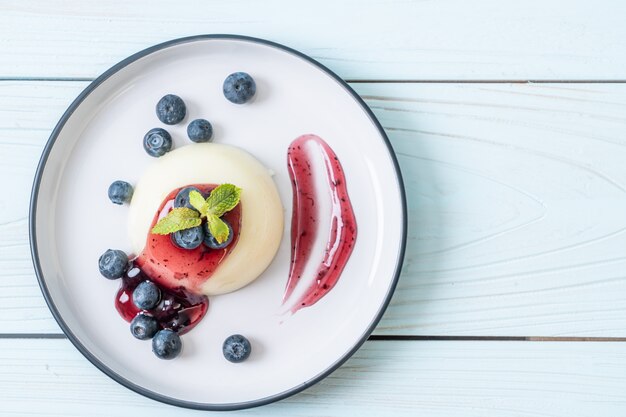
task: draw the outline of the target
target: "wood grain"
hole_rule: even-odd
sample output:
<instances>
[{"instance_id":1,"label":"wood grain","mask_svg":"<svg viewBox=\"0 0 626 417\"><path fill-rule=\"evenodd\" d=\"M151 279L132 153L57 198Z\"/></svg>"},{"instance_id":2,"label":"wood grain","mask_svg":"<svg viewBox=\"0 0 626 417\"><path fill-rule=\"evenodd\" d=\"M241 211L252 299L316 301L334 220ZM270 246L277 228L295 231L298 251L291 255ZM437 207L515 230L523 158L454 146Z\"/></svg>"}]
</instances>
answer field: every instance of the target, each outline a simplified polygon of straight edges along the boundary
<instances>
[{"instance_id":1,"label":"wood grain","mask_svg":"<svg viewBox=\"0 0 626 417\"><path fill-rule=\"evenodd\" d=\"M0 27L0 77L94 77L116 62L137 51L172 38L205 33L235 33L255 36L283 43L311 55L347 79L422 80L499 80L624 79L626 28L623 21L626 5L618 0L570 3L564 0L530 0L519 2L446 0L436 1L363 0L302 2L237 0L225 2L179 1L147 1L68 2L61 0L7 0L0 5L0 13L3 23Z\"/></svg>"},{"instance_id":2,"label":"wood grain","mask_svg":"<svg viewBox=\"0 0 626 417\"><path fill-rule=\"evenodd\" d=\"M367 342L345 365L319 384L291 398L268 406L229 414L255 416L342 416L358 414L365 417L386 415L407 416L423 415L449 417L454 416L475 417L489 415L504 417L525 417L623 415L626 411L626 403L623 394L626 389L626 354L621 343L484 342L390 342ZM105 416L118 415L181 416L206 415L196 411L176 409L145 398L128 390L111 380L95 368L74 349L67 340L0 340L0 414L27 416Z\"/></svg>"},{"instance_id":3,"label":"wood grain","mask_svg":"<svg viewBox=\"0 0 626 417\"><path fill-rule=\"evenodd\" d=\"M626 164L625 128L626 85L440 84L404 84L354 84L386 128L399 157L409 200L409 243L402 278L392 303L375 335L560 336L626 337L626 254ZM35 164L52 127L73 98L85 86L84 82L20 82L0 82L0 155L0 176L5 179L0 204L0 333L60 332L46 307L36 283L28 251L27 224L28 198Z\"/></svg>"}]
</instances>

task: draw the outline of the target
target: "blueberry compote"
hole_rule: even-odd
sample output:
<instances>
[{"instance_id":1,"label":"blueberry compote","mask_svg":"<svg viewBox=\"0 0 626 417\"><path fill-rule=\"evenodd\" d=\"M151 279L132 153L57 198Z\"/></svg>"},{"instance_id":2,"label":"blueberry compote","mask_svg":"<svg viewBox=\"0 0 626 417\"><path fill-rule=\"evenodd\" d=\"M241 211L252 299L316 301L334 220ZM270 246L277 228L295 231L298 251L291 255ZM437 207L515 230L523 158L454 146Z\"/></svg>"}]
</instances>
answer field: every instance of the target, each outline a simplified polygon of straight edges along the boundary
<instances>
[{"instance_id":1,"label":"blueberry compote","mask_svg":"<svg viewBox=\"0 0 626 417\"><path fill-rule=\"evenodd\" d=\"M191 292L182 287L169 289L159 285L161 292L161 299L159 303L154 309L142 310L136 307L132 301L132 294L136 286L143 281L151 279L137 267L133 265L122 279L122 285L116 296L116 309L125 320L129 322L139 313L144 311L156 318L160 329L168 328L182 334L192 329L206 313L208 306L208 297Z\"/></svg>"},{"instance_id":2,"label":"blueberry compote","mask_svg":"<svg viewBox=\"0 0 626 417\"><path fill-rule=\"evenodd\" d=\"M297 138L289 146L287 158L289 173L292 182L293 200L291 235L291 261L289 275L284 295L283 302L287 300L304 274L305 267L311 258L314 243L318 233L320 216L327 216L330 220L330 228L327 232L326 245L321 262L317 265L315 275L308 288L290 310L294 313L304 307L312 306L328 293L338 281L352 253L357 235L357 224L348 193L344 171L336 154L322 138L311 133ZM320 190L316 189L313 170L313 152L319 152L324 162L324 170L327 186ZM332 209L327 213L320 213L316 202L324 194L329 194Z\"/></svg>"},{"instance_id":3,"label":"blueberry compote","mask_svg":"<svg viewBox=\"0 0 626 417\"><path fill-rule=\"evenodd\" d=\"M241 203L222 217L233 227L233 240L227 247L220 249L212 249L203 244L194 249L182 249L173 243L170 235L158 235L149 233L143 252L134 259L122 280L122 284L116 296L116 308L121 316L129 323L139 312L144 311L156 318L160 329L170 329L182 334L188 332L202 319L208 308L208 299L201 291L201 285L208 280L219 265L236 245L239 236L241 213ZM160 303L154 308L149 310L140 310L132 303L132 293L136 286L144 280L150 280L158 286L161 292ZM159 207L151 224L150 229L173 208L173 199L184 186L169 193ZM217 185L207 184L194 184L206 198Z\"/></svg>"}]
</instances>

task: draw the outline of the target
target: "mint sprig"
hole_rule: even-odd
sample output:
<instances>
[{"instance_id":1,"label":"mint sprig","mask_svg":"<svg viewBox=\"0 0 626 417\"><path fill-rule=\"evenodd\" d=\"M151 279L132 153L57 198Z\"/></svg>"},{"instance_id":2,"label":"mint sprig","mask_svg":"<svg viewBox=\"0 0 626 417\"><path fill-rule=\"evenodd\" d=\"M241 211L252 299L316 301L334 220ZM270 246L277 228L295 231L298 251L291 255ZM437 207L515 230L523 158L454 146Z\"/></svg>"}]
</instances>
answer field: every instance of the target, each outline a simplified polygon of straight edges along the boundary
<instances>
[{"instance_id":1,"label":"mint sprig","mask_svg":"<svg viewBox=\"0 0 626 417\"><path fill-rule=\"evenodd\" d=\"M153 227L151 233L161 235L166 235L177 231L199 226L202 222L200 215L196 210L184 207L174 208Z\"/></svg>"},{"instance_id":2,"label":"mint sprig","mask_svg":"<svg viewBox=\"0 0 626 417\"><path fill-rule=\"evenodd\" d=\"M206 201L198 191L191 191L189 194L189 202L196 210L188 208L174 208L152 228L152 234L166 235L177 231L199 226L202 222L202 218L206 218L209 230L218 243L223 243L228 239L230 231L227 225L220 217L237 206L240 200L241 189L231 184L223 184L213 189Z\"/></svg>"},{"instance_id":3,"label":"mint sprig","mask_svg":"<svg viewBox=\"0 0 626 417\"><path fill-rule=\"evenodd\" d=\"M202 197L201 194L196 191L190 191L189 198L190 203L195 209L199 211L202 217L206 217L210 214L220 217L227 212L233 209L238 204L240 199L241 189L231 184L222 184L212 190L209 196L205 201Z\"/></svg>"},{"instance_id":4,"label":"mint sprig","mask_svg":"<svg viewBox=\"0 0 626 417\"><path fill-rule=\"evenodd\" d=\"M224 221L219 218L232 209L240 202L241 189L232 184L223 184L213 189L206 201L202 198L201 194L196 191L191 191L189 195L189 203L199 212L201 217L205 217L207 220L208 228L211 233L220 244L227 240L230 232L228 227Z\"/></svg>"},{"instance_id":5,"label":"mint sprig","mask_svg":"<svg viewBox=\"0 0 626 417\"><path fill-rule=\"evenodd\" d=\"M230 231L227 224L220 218L214 215L210 214L207 217L207 224L210 232L214 237L217 241L220 244L226 241L229 237Z\"/></svg>"}]
</instances>

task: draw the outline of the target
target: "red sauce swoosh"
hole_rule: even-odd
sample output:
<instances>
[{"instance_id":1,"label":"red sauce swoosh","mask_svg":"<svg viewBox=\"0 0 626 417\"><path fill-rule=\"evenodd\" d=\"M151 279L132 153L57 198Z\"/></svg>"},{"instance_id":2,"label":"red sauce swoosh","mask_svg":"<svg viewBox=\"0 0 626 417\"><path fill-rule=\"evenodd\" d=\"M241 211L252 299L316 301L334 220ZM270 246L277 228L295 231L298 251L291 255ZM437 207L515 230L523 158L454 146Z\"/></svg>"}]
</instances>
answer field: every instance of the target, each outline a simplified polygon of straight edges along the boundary
<instances>
[{"instance_id":1,"label":"red sauce swoosh","mask_svg":"<svg viewBox=\"0 0 626 417\"><path fill-rule=\"evenodd\" d=\"M287 161L293 192L293 211L291 229L291 261L289 275L283 299L285 303L302 277L305 268L310 259L314 243L317 237L319 226L319 215L330 215L330 228L323 258L316 270L316 275L311 284L291 309L292 313L314 304L327 294L336 285L353 250L357 234L356 220L347 189L345 175L340 162L335 153L325 141L318 136L311 134L299 136L288 148ZM331 199L331 213L320 213L315 203L319 196L315 186L313 167L309 146L305 146L313 141L322 156Z\"/></svg>"}]
</instances>

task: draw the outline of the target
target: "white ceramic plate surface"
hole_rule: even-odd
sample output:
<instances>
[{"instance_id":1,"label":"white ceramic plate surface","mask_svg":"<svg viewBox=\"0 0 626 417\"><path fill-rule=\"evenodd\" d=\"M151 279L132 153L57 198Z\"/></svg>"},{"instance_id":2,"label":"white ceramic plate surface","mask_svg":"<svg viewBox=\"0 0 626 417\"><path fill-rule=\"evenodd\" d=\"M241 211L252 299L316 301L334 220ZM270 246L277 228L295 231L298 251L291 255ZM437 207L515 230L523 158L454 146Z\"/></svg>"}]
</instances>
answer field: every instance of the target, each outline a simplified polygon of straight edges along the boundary
<instances>
[{"instance_id":1,"label":"white ceramic plate surface","mask_svg":"<svg viewBox=\"0 0 626 417\"><path fill-rule=\"evenodd\" d=\"M78 349L94 364L118 382L149 397L180 406L207 409L233 409L265 404L298 392L332 372L367 339L390 300L400 272L406 236L406 211L400 171L384 132L367 107L347 85L325 68L295 51L270 42L238 36L206 35L172 41L145 50L116 65L91 84L73 103L54 130L38 168L31 203L31 244L36 271L45 297L58 322ZM148 166L156 162L142 149L142 137L152 127L164 127L173 135L175 147L194 146L186 137L186 124L197 117L213 122L215 142L243 147L271 169L285 209L285 231L279 251L271 266L253 284L233 293L211 298L208 313L195 329L183 336L183 354L173 361L161 361L150 352L150 343L134 339L113 306L119 283L99 276L97 259L108 247L130 251L127 223L128 207L111 205L105 192L112 181L122 179L135 184ZM338 155L344 169L359 231L354 251L336 287L318 303L291 316L282 314L281 299L288 275L292 192L286 165L286 150L291 141L304 133L315 133L326 140ZM224 78L235 71L247 71L257 82L257 95L252 103L238 106L227 101L221 92ZM188 106L185 122L167 128L155 118L155 103L168 92L181 96ZM246 335L254 345L251 357L241 365L227 362L220 351L223 340L233 332Z\"/></svg>"}]
</instances>

